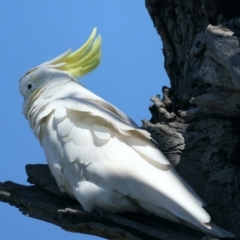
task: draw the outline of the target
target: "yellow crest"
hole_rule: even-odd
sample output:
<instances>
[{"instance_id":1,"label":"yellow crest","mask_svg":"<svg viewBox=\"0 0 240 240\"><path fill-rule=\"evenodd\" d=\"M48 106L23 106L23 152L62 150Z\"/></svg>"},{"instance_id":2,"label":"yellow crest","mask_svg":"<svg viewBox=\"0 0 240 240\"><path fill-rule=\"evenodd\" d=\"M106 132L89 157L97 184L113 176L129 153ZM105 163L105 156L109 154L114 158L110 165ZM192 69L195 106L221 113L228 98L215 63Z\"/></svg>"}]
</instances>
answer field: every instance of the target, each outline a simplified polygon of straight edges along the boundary
<instances>
[{"instance_id":1,"label":"yellow crest","mask_svg":"<svg viewBox=\"0 0 240 240\"><path fill-rule=\"evenodd\" d=\"M101 36L99 35L96 37L97 28L94 28L89 38L85 43L85 44L78 49L74 52L73 53L71 49L50 61L44 63L38 66L38 67L43 66L51 66L60 70L66 71L72 76L77 78L82 76L88 73L93 70L99 65L101 57Z\"/></svg>"}]
</instances>

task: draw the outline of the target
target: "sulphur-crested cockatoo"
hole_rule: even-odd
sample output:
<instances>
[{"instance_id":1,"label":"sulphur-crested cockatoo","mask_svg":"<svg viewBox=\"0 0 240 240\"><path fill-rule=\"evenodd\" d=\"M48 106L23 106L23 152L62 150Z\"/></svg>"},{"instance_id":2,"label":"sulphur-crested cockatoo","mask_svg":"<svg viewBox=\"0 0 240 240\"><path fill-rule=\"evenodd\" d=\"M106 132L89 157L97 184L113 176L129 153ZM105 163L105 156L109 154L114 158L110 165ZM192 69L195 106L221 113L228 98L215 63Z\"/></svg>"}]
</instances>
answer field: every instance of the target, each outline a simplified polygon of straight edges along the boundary
<instances>
[{"instance_id":1,"label":"sulphur-crested cockatoo","mask_svg":"<svg viewBox=\"0 0 240 240\"><path fill-rule=\"evenodd\" d=\"M150 134L144 130L138 128L136 123L114 106L85 88L76 79L95 69L99 65L101 54L101 36L96 37L96 29L93 29L92 34L84 45L74 52L69 50L51 61L46 62L28 71L20 80L19 89L24 98L23 112L40 143L44 150L49 167L61 190L76 198L86 211L91 211L96 208L114 213L126 211L138 211L143 209L150 213L169 220L199 229L207 234L219 237L235 237L232 233L224 230L210 222L210 216L202 207L204 203L188 184L179 176L169 162L152 141Z\"/></svg>"}]
</instances>

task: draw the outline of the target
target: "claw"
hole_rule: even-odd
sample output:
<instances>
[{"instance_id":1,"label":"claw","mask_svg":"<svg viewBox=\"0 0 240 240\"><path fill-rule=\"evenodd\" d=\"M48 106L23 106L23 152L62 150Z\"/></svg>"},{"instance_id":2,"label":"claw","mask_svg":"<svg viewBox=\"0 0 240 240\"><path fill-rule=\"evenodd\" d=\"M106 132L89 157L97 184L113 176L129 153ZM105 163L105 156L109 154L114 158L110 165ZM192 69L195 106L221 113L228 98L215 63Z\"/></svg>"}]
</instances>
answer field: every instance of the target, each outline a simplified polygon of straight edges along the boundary
<instances>
[{"instance_id":1,"label":"claw","mask_svg":"<svg viewBox=\"0 0 240 240\"><path fill-rule=\"evenodd\" d=\"M92 213L96 214L98 216L98 220L99 222L102 218L103 216L103 212L104 213L102 209L98 207L92 207Z\"/></svg>"}]
</instances>

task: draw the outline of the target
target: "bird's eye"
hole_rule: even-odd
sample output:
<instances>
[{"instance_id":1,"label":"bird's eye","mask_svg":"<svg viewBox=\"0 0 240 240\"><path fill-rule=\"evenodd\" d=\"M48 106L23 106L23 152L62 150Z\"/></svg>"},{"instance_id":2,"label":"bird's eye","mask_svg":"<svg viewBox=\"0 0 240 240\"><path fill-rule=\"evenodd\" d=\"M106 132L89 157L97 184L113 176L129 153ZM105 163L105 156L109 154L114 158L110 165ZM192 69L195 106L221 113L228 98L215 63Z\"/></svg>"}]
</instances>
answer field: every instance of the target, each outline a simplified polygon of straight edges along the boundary
<instances>
[{"instance_id":1,"label":"bird's eye","mask_svg":"<svg viewBox=\"0 0 240 240\"><path fill-rule=\"evenodd\" d=\"M29 90L32 88L32 83L28 83L28 86L27 86Z\"/></svg>"}]
</instances>

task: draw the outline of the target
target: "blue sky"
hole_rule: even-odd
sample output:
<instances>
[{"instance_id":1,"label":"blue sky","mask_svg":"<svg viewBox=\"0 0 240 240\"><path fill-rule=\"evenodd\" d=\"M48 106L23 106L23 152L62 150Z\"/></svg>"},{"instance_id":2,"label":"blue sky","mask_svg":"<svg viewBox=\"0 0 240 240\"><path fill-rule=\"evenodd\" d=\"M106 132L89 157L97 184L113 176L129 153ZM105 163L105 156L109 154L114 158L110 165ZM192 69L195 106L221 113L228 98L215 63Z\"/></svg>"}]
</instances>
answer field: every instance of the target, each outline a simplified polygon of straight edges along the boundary
<instances>
[{"instance_id":1,"label":"blue sky","mask_svg":"<svg viewBox=\"0 0 240 240\"><path fill-rule=\"evenodd\" d=\"M135 120L141 126L141 119L150 119L150 114L148 108L151 104L150 97L160 93L163 85L170 85L163 66L163 59L161 47L161 40L156 31L145 7L144 1L129 1L71 0L67 1L63 0L54 1L44 0L39 1L23 0L0 0L0 41L1 45L0 72L0 84L1 88L0 101L1 116L0 121L1 125L0 145L0 181L10 180L27 186L25 170L25 164L46 163L43 152L37 140L33 135L24 117L21 113L23 100L18 89L18 83L21 76L29 69L41 63L51 59L70 48L75 49L82 45L89 36L93 27L97 27L102 37L102 60L100 66L93 72L80 79L81 83L95 93L113 104ZM96 237L65 232L58 227L47 223L24 216L15 208L0 202L1 237L8 240L23 239L27 240L58 239L101 239Z\"/></svg>"}]
</instances>

